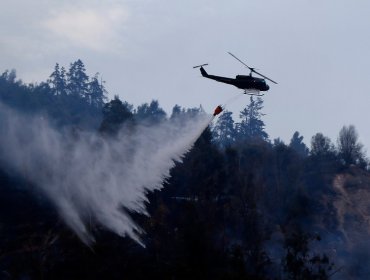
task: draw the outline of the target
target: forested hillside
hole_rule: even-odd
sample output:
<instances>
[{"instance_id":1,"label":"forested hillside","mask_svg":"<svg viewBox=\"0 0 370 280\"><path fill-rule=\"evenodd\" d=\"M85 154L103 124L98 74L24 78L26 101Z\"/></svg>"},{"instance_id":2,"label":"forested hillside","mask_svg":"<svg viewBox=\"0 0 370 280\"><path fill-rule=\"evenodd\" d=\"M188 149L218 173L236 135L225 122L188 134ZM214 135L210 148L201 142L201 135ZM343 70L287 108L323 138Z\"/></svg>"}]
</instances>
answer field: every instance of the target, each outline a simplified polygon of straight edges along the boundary
<instances>
[{"instance_id":1,"label":"forested hillside","mask_svg":"<svg viewBox=\"0 0 370 280\"><path fill-rule=\"evenodd\" d=\"M369 220L370 176L367 159L354 126L344 126L338 133L338 139L329 139L321 131L311 137L308 148L299 132L294 133L289 144L277 139L270 139L263 121L263 99L251 96L236 123L231 112L225 111L202 134L185 158L172 169L163 189L147 193L148 216L125 210L143 230L141 245L128 237L121 237L100 226L92 220L88 229L94 233L96 240L88 246L68 227L48 198L28 178L10 169L4 156L0 155L0 279L311 279L366 279L369 275ZM77 138L87 130L102 138L119 138L122 127L126 128L126 137L140 125L154 127L181 119L204 113L202 108L184 108L176 104L169 116L161 107L158 101L152 100L136 108L124 100L125 92L108 101L104 83L98 74L88 77L82 60L76 60L66 69L56 64L48 80L39 84L26 84L17 78L14 70L4 72L0 78L0 100L2 105L27 115L48 119L52 126L63 134L72 133ZM142 170L142 177L148 170Z\"/></svg>"}]
</instances>

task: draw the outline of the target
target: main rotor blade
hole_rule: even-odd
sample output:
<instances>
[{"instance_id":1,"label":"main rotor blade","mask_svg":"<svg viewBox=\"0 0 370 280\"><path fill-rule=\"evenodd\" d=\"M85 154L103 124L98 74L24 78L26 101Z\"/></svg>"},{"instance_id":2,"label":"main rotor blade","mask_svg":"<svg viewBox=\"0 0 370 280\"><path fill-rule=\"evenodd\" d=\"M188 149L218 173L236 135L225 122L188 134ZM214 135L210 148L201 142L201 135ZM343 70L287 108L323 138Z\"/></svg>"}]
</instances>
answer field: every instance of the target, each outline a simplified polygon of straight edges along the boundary
<instances>
[{"instance_id":1,"label":"main rotor blade","mask_svg":"<svg viewBox=\"0 0 370 280\"><path fill-rule=\"evenodd\" d=\"M250 67L245 63L238 58L230 52L228 52L232 57L233 55L233 57L244 65L251 70L253 69Z\"/></svg>"},{"instance_id":2,"label":"main rotor blade","mask_svg":"<svg viewBox=\"0 0 370 280\"><path fill-rule=\"evenodd\" d=\"M276 84L278 83L260 73L255 70L253 69L255 68L250 67L245 63L238 58L230 52L228 52L228 53L244 65L252 71L250 72L253 72L272 82Z\"/></svg>"},{"instance_id":3,"label":"main rotor blade","mask_svg":"<svg viewBox=\"0 0 370 280\"><path fill-rule=\"evenodd\" d=\"M267 77L258 72L253 69L251 69L251 71L257 74L270 81L276 84L278 84L278 83Z\"/></svg>"}]
</instances>

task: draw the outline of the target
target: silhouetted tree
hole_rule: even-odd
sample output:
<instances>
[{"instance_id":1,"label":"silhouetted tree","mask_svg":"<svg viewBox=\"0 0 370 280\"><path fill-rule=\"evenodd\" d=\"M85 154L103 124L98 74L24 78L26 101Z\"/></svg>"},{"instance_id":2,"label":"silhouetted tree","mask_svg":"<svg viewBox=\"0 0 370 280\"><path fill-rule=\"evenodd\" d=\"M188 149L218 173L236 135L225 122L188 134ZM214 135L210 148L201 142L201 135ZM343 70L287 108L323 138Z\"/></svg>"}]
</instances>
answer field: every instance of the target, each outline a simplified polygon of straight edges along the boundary
<instances>
[{"instance_id":1,"label":"silhouetted tree","mask_svg":"<svg viewBox=\"0 0 370 280\"><path fill-rule=\"evenodd\" d=\"M366 161L363 150L363 145L358 142L358 134L354 126L350 125L351 126L343 126L339 133L338 141L338 150L339 156L345 165L355 164L364 166Z\"/></svg>"},{"instance_id":2,"label":"silhouetted tree","mask_svg":"<svg viewBox=\"0 0 370 280\"><path fill-rule=\"evenodd\" d=\"M54 70L49 77L48 83L53 92L54 95L65 95L66 93L67 88L66 83L65 71L64 67L60 68L58 63L55 64Z\"/></svg>"},{"instance_id":3,"label":"silhouetted tree","mask_svg":"<svg viewBox=\"0 0 370 280\"><path fill-rule=\"evenodd\" d=\"M309 150L305 144L304 145L303 139L304 137L299 135L299 132L296 131L293 135L290 142L289 147L296 151L298 154L304 157L308 156Z\"/></svg>"},{"instance_id":4,"label":"silhouetted tree","mask_svg":"<svg viewBox=\"0 0 370 280\"><path fill-rule=\"evenodd\" d=\"M102 82L99 83L99 74L97 73L91 80L88 84L88 95L90 104L95 107L99 109L101 109L103 106L106 99L106 94L107 92Z\"/></svg>"},{"instance_id":5,"label":"silhouetted tree","mask_svg":"<svg viewBox=\"0 0 370 280\"><path fill-rule=\"evenodd\" d=\"M216 124L213 128L212 132L213 134L213 138L216 144L220 146L222 148L224 148L231 145L235 140L235 134L234 121L232 118L232 112L230 112L226 110L225 109L218 119Z\"/></svg>"},{"instance_id":6,"label":"silhouetted tree","mask_svg":"<svg viewBox=\"0 0 370 280\"><path fill-rule=\"evenodd\" d=\"M6 70L6 71L2 73L1 78L10 83L15 83L16 81L16 70L14 69L10 70L12 71Z\"/></svg>"},{"instance_id":7,"label":"silhouetted tree","mask_svg":"<svg viewBox=\"0 0 370 280\"><path fill-rule=\"evenodd\" d=\"M237 134L237 140L253 140L257 139L268 140L268 135L264 129L265 125L262 120L262 116L264 115L261 111L263 108L263 100L258 96L255 100L251 95L250 100L250 104L244 109L240 113L241 122L236 124Z\"/></svg>"},{"instance_id":8,"label":"silhouetted tree","mask_svg":"<svg viewBox=\"0 0 370 280\"><path fill-rule=\"evenodd\" d=\"M132 121L133 119L132 106L126 102L123 103L118 96L115 96L114 99L104 105L103 110L103 119L99 131L110 134L116 134L122 126L126 121Z\"/></svg>"},{"instance_id":9,"label":"silhouetted tree","mask_svg":"<svg viewBox=\"0 0 370 280\"><path fill-rule=\"evenodd\" d=\"M78 60L72 63L71 64L69 70L67 74L67 79L68 83L67 86L69 94L70 94L81 97L82 98L88 98L88 94L87 92L88 88L88 84L89 78L85 72L85 67L83 62L79 59Z\"/></svg>"},{"instance_id":10,"label":"silhouetted tree","mask_svg":"<svg viewBox=\"0 0 370 280\"><path fill-rule=\"evenodd\" d=\"M314 156L325 156L336 153L335 152L335 148L330 139L322 134L323 133L316 133L311 139L311 147L310 154Z\"/></svg>"},{"instance_id":11,"label":"silhouetted tree","mask_svg":"<svg viewBox=\"0 0 370 280\"><path fill-rule=\"evenodd\" d=\"M136 111L135 118L138 122L143 122L149 124L155 124L160 122L166 119L166 115L165 111L161 108L159 106L159 102L156 100L152 100L150 104L146 103L143 104L139 106L138 107Z\"/></svg>"},{"instance_id":12,"label":"silhouetted tree","mask_svg":"<svg viewBox=\"0 0 370 280\"><path fill-rule=\"evenodd\" d=\"M173 108L172 111L170 118L171 120L174 119L178 118L184 111L184 109L180 106L176 104Z\"/></svg>"},{"instance_id":13,"label":"silhouetted tree","mask_svg":"<svg viewBox=\"0 0 370 280\"><path fill-rule=\"evenodd\" d=\"M273 139L273 146L285 145L284 141L278 137L278 138Z\"/></svg>"}]
</instances>

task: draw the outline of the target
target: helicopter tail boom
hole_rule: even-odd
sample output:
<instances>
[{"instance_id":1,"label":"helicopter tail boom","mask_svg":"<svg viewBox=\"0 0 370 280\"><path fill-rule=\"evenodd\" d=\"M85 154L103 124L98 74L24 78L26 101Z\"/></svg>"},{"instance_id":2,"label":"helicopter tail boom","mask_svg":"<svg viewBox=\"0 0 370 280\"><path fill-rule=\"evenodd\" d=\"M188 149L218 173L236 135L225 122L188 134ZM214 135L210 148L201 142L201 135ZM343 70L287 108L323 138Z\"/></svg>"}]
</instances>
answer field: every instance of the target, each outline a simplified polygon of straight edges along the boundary
<instances>
[{"instance_id":1,"label":"helicopter tail boom","mask_svg":"<svg viewBox=\"0 0 370 280\"><path fill-rule=\"evenodd\" d=\"M203 77L208 77L209 75L208 74L202 66L200 69L200 71Z\"/></svg>"}]
</instances>

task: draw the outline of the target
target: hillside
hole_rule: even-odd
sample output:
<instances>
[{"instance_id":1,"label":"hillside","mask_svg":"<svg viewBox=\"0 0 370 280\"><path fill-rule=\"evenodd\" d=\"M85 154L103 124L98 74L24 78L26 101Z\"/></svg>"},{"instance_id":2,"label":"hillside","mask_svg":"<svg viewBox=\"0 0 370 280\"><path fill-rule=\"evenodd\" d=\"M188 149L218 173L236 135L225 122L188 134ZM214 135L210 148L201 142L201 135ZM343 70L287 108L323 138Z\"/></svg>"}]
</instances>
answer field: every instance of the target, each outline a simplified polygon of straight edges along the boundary
<instances>
[{"instance_id":1,"label":"hillside","mask_svg":"<svg viewBox=\"0 0 370 280\"><path fill-rule=\"evenodd\" d=\"M67 72L57 64L48 81L30 86L17 79L14 71L5 71L0 78L0 130L2 134L0 156L0 279L7 279L170 279L364 279L368 277L370 214L370 175L366 157L354 126L344 127L339 133L337 146L320 132L313 136L309 148L303 142L303 137L296 131L288 145L277 139L269 139L263 120L263 99L251 98L243 111L239 123L234 123L231 112L226 111L208 127L211 118L200 108L183 108L176 105L169 117L155 99L136 108L118 97L108 101L105 89L98 76L87 77L82 61L77 60Z\"/></svg>"}]
</instances>

